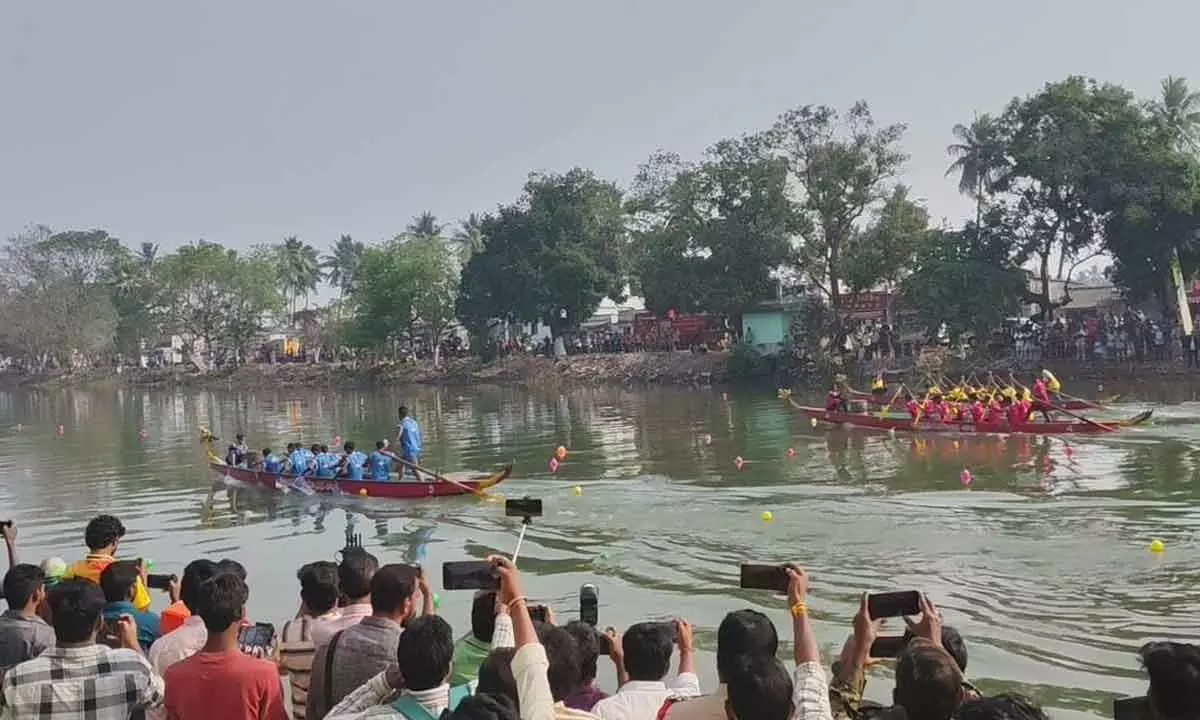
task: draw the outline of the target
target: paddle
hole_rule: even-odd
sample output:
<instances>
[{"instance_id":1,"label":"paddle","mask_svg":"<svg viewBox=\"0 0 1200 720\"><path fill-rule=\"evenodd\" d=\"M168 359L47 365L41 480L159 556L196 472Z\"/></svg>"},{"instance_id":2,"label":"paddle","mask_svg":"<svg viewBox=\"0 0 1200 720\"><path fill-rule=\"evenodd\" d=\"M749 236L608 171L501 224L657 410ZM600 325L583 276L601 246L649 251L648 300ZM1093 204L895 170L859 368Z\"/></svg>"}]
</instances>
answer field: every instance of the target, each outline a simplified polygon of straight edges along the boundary
<instances>
[{"instance_id":1,"label":"paddle","mask_svg":"<svg viewBox=\"0 0 1200 720\"><path fill-rule=\"evenodd\" d=\"M392 458L401 464L417 472L430 476L436 480L450 484L465 490L480 497L491 499L491 495L481 490L459 482L436 473L404 459L396 455L392 455Z\"/></svg>"},{"instance_id":2,"label":"paddle","mask_svg":"<svg viewBox=\"0 0 1200 720\"><path fill-rule=\"evenodd\" d=\"M1107 432L1115 432L1116 428L1098 422L1060 406L1050 405L1050 409L1068 416L1101 429ZM1029 389L1023 385L1010 373L1010 379L1015 385L1021 387L1023 391Z\"/></svg>"}]
</instances>

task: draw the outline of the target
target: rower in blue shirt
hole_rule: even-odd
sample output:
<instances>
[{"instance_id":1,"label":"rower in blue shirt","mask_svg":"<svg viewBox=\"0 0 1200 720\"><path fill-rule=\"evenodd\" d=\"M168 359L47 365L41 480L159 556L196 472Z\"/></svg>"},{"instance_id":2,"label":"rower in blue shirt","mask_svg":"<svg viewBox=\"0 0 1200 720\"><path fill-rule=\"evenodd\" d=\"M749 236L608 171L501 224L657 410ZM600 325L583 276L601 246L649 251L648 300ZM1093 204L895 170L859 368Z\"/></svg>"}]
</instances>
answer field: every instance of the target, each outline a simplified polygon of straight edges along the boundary
<instances>
[{"instance_id":1,"label":"rower in blue shirt","mask_svg":"<svg viewBox=\"0 0 1200 720\"><path fill-rule=\"evenodd\" d=\"M272 453L271 448L265 448L262 450L263 462L263 470L268 473L277 474L281 474L284 469L284 464L280 457Z\"/></svg>"},{"instance_id":2,"label":"rower in blue shirt","mask_svg":"<svg viewBox=\"0 0 1200 720\"><path fill-rule=\"evenodd\" d=\"M398 411L399 418L397 440L399 446L401 465L399 472L402 480L406 471L411 472L414 480L420 481L421 479L414 466L419 465L423 446L420 428L416 421L409 415L406 406L399 406Z\"/></svg>"},{"instance_id":3,"label":"rower in blue shirt","mask_svg":"<svg viewBox=\"0 0 1200 720\"><path fill-rule=\"evenodd\" d=\"M324 479L331 479L336 477L338 466L341 459L334 453L330 452L327 446L322 445L319 449L319 453L316 457L316 477Z\"/></svg>"},{"instance_id":4,"label":"rower in blue shirt","mask_svg":"<svg viewBox=\"0 0 1200 720\"><path fill-rule=\"evenodd\" d=\"M308 451L298 444L291 444L289 458L290 471L292 475L300 476L304 475L310 470L310 462L308 456Z\"/></svg>"},{"instance_id":5,"label":"rower in blue shirt","mask_svg":"<svg viewBox=\"0 0 1200 720\"><path fill-rule=\"evenodd\" d=\"M354 442L351 441L344 444L344 454L341 461L341 466L347 478L353 480L362 480L364 476L364 467L367 461L367 456L363 453L357 450Z\"/></svg>"},{"instance_id":6,"label":"rower in blue shirt","mask_svg":"<svg viewBox=\"0 0 1200 720\"><path fill-rule=\"evenodd\" d=\"M374 481L386 481L390 480L392 462L393 454L385 450L386 444L381 440L376 442L376 450L368 456L368 463L370 470L370 479Z\"/></svg>"}]
</instances>

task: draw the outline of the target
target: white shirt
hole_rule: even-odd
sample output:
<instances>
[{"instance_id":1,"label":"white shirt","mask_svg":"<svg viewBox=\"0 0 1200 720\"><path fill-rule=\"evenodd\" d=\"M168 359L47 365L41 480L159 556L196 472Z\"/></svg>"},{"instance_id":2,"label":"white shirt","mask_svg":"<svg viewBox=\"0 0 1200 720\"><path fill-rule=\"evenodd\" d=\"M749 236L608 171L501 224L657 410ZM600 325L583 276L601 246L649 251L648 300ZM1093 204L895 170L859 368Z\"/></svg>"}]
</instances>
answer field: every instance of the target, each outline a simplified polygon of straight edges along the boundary
<instances>
[{"instance_id":1,"label":"white shirt","mask_svg":"<svg viewBox=\"0 0 1200 720\"><path fill-rule=\"evenodd\" d=\"M664 703L670 698L687 698L699 696L701 692L698 678L695 673L680 673L671 687L660 681L630 681L621 686L617 693L597 703L591 712L602 720L655 720Z\"/></svg>"},{"instance_id":2,"label":"white shirt","mask_svg":"<svg viewBox=\"0 0 1200 720\"><path fill-rule=\"evenodd\" d=\"M364 618L373 615L372 604L368 601L361 603L356 603L340 608L340 615L316 624L312 627L311 638L314 647L319 647L328 643L332 637L340 631L358 624Z\"/></svg>"},{"instance_id":3,"label":"white shirt","mask_svg":"<svg viewBox=\"0 0 1200 720\"><path fill-rule=\"evenodd\" d=\"M203 648L207 640L207 631L202 618L193 615L188 617L180 627L156 640L149 650L148 659L155 672L161 676L169 666L192 656Z\"/></svg>"}]
</instances>

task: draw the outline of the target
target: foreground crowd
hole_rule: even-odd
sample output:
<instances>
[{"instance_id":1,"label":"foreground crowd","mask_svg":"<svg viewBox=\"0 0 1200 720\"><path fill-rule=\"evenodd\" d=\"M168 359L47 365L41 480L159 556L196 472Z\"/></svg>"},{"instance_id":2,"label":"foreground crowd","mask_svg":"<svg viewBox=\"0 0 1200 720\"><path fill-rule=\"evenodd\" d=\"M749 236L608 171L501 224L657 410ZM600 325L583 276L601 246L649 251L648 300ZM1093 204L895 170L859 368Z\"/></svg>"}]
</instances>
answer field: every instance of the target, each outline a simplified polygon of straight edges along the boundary
<instances>
[{"instance_id":1,"label":"foreground crowd","mask_svg":"<svg viewBox=\"0 0 1200 720\"><path fill-rule=\"evenodd\" d=\"M87 557L71 566L53 559L40 565L16 564L14 526L2 526L11 564L2 585L9 609L0 619L0 718L79 719L169 718L173 720L328 719L599 720L857 720L884 716L914 720L1038 720L1046 716L1034 701L1014 695L984 697L964 678L968 655L963 641L926 597L898 648L891 708L863 700L880 628L864 596L848 639L829 673L823 666L806 605L808 578L803 570L789 566L786 606L791 618L794 665L790 671L778 658L778 631L764 614L748 609L729 612L716 631L719 685L705 694L693 669L693 630L686 621L637 623L620 635L577 621L561 627L534 620L516 568L504 557L490 557L500 588L475 594L468 632L456 643L450 624L436 614L425 572L413 565L383 564L357 544L343 549L340 563L313 562L298 570L300 611L275 633L272 626L247 620L248 575L236 561L197 559L186 566L181 578L149 575L143 562L114 559L125 530L117 518L99 515L86 527ZM1146 645L1140 652L1149 677L1148 717L1163 720L1200 719L1200 652L1195 646L1165 642ZM610 695L596 681L601 656L613 662L619 684ZM151 613L148 586L166 591L173 603L163 613ZM672 656L678 656L676 671L669 683Z\"/></svg>"}]
</instances>

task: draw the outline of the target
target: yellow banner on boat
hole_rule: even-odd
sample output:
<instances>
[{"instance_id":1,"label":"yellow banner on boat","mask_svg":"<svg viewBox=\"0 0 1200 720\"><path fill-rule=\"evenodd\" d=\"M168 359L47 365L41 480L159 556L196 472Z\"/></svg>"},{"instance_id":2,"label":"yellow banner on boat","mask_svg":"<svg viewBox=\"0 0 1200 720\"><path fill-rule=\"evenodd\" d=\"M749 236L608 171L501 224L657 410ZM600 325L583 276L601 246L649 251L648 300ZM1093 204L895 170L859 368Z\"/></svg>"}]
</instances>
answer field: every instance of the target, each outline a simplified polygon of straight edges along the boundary
<instances>
[{"instance_id":1,"label":"yellow banner on boat","mask_svg":"<svg viewBox=\"0 0 1200 720\"><path fill-rule=\"evenodd\" d=\"M1186 285L1185 287L1178 251L1174 249L1171 261L1171 272L1177 295L1178 310L1182 329L1185 335L1192 335L1194 331L1192 314L1189 305Z\"/></svg>"}]
</instances>

